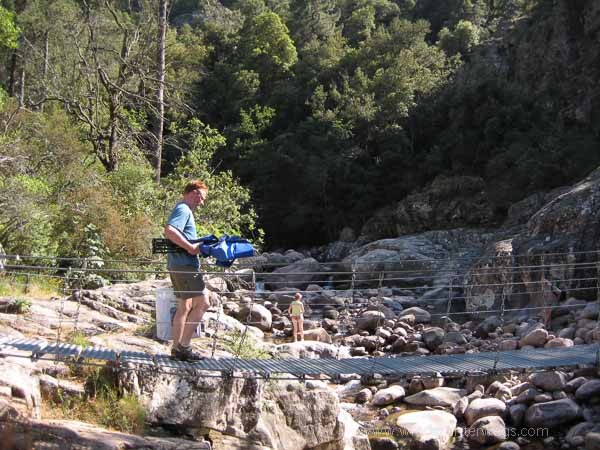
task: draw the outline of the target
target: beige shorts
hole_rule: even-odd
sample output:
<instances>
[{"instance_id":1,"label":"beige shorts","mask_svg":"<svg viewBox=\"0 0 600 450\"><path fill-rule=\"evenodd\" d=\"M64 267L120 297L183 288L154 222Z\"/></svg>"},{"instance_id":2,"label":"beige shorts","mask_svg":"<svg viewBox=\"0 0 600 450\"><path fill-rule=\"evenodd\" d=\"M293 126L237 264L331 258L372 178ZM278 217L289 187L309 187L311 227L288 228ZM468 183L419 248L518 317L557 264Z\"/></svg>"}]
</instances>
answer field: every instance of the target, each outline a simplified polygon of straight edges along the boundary
<instances>
[{"instance_id":1,"label":"beige shorts","mask_svg":"<svg viewBox=\"0 0 600 450\"><path fill-rule=\"evenodd\" d=\"M186 299L199 296L204 294L205 285L202 274L199 269L192 266L174 266L169 269L170 276L177 299Z\"/></svg>"}]
</instances>

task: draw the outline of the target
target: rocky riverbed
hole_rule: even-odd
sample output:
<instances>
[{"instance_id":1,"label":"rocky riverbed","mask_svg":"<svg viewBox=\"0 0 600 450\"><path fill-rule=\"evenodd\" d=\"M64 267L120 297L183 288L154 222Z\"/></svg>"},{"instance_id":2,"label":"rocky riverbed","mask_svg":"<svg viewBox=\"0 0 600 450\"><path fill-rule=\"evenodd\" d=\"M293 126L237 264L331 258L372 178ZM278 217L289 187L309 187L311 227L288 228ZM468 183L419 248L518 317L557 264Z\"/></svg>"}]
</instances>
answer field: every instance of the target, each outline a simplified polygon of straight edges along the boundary
<instances>
[{"instance_id":1,"label":"rocky riverbed","mask_svg":"<svg viewBox=\"0 0 600 450\"><path fill-rule=\"evenodd\" d=\"M15 442L33 441L41 448L209 448L300 449L329 449L462 448L497 445L506 449L545 447L597 449L600 418L600 382L596 368L526 374L505 374L494 377L415 377L408 379L385 379L379 375L366 379L348 373L335 383L324 379L269 381L246 378L223 380L200 373L152 373L139 369L119 372L121 389L135 394L147 410L147 420L154 429L172 430L170 437L142 437L113 432L78 423L45 419L42 395L59 389L72 395L84 395L84 386L66 380L73 366L11 357L0 360L1 429L13 433ZM310 286L306 296L308 308L306 342L272 343L289 340L290 324L283 312L294 288L259 295L245 289L225 289L226 280L212 279L209 286L220 286L220 291L211 293L213 305L207 316L206 334L194 341L198 350L210 356L217 315L221 321L216 357L232 355L221 339L234 329L243 329L252 302L250 345L272 358L299 357L303 358L446 354L522 348L569 346L599 341L596 303L572 297L564 301L564 308L556 309L550 327L545 327L534 315L506 319L478 314L461 323L428 312L434 308L411 306L415 302L392 288L358 290L352 293ZM77 327L92 343L122 350L138 350L150 353L167 353L169 345L152 337L153 308L157 289L169 286L167 281L147 282L83 291L66 299L33 299L30 311L24 314L0 313L3 333L55 340L60 327L63 338Z\"/></svg>"}]
</instances>

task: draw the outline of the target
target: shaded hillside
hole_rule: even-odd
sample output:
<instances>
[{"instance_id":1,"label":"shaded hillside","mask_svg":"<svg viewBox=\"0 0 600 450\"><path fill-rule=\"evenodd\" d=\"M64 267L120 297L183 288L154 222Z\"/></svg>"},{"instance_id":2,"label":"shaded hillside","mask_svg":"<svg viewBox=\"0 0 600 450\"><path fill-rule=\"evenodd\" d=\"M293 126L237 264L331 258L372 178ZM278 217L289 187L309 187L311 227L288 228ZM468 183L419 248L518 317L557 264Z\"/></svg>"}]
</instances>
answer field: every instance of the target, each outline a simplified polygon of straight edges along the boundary
<instances>
[{"instance_id":1,"label":"shaded hillside","mask_svg":"<svg viewBox=\"0 0 600 450\"><path fill-rule=\"evenodd\" d=\"M595 1L541 2L526 16L515 17L502 23L497 33L480 47L447 88L430 103L424 102L417 108L410 122L416 136L416 146L424 149L421 167L432 177L441 173L447 175L475 175L483 178L489 200L499 220L503 218L509 204L537 190L546 190L572 181L586 174L600 163L600 92L597 81L600 76L598 37L600 30L600 8Z\"/></svg>"}]
</instances>

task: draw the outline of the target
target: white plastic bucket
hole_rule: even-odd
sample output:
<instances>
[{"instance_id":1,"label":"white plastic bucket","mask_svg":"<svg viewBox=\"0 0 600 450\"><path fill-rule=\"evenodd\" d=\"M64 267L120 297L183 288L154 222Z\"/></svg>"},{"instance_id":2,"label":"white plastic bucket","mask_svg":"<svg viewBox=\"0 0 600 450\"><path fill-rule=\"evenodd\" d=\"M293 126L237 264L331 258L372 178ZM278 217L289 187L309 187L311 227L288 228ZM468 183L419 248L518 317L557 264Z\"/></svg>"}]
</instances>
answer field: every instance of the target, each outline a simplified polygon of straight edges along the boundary
<instances>
[{"instance_id":1,"label":"white plastic bucket","mask_svg":"<svg viewBox=\"0 0 600 450\"><path fill-rule=\"evenodd\" d=\"M174 294L174 290L171 288L158 288L156 294L156 335L159 340L167 341L172 340L172 324L178 305L178 301ZM192 337L199 337L204 327L204 323L201 321Z\"/></svg>"}]
</instances>

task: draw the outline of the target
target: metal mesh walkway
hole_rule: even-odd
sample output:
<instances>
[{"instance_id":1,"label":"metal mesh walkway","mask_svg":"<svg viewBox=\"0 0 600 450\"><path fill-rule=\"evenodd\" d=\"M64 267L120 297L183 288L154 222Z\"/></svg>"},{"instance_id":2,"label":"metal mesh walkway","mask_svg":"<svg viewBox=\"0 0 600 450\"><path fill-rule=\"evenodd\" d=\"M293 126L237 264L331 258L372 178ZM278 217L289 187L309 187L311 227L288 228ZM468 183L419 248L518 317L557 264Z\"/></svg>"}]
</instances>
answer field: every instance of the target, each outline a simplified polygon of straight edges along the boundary
<instances>
[{"instance_id":1,"label":"metal mesh walkway","mask_svg":"<svg viewBox=\"0 0 600 450\"><path fill-rule=\"evenodd\" d=\"M152 355L143 352L125 351L120 352L102 347L91 347L85 348L71 344L54 344L44 340L17 338L0 334L0 356L12 356L36 359L57 359L74 358L83 363L90 360L109 361L124 369L138 366L161 371L177 371L202 370L220 372L223 376L237 372L248 372L268 379L274 374L290 374L296 377L319 375L337 376L341 374L356 374L367 376L375 374L401 376L438 373L445 375L456 375L466 373L484 373L513 370L518 371L590 366L598 363L597 359L600 348L598 344L582 345L566 348L516 350L512 351L446 355L335 359L331 358L317 359L245 359L231 358L207 359L192 363L175 361L165 354Z\"/></svg>"}]
</instances>

